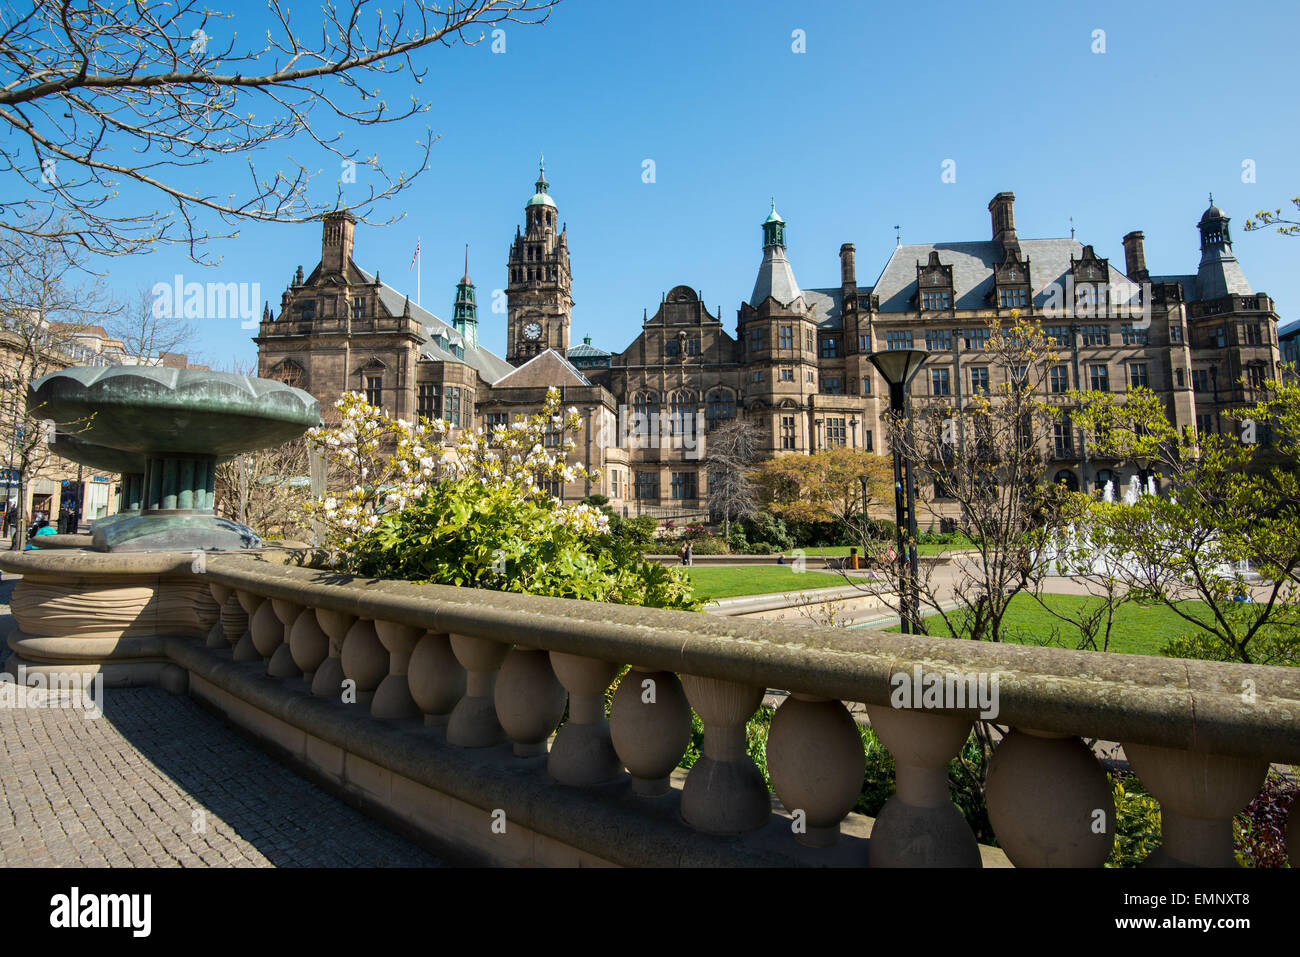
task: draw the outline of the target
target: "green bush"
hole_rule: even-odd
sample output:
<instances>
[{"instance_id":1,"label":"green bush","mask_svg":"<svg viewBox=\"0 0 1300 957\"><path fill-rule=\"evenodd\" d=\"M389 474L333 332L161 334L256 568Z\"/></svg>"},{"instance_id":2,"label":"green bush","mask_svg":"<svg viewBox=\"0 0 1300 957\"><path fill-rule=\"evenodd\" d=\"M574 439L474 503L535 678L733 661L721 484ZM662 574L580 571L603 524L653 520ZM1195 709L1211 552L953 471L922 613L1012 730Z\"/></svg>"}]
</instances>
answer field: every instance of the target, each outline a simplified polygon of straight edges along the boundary
<instances>
[{"instance_id":1,"label":"green bush","mask_svg":"<svg viewBox=\"0 0 1300 957\"><path fill-rule=\"evenodd\" d=\"M524 497L511 485L486 485L474 479L448 479L429 486L403 507L380 515L373 529L349 544L345 561L350 571L367 576L636 605L696 610L701 606L683 572L645 561L631 541L575 523L565 523L550 500Z\"/></svg>"},{"instance_id":2,"label":"green bush","mask_svg":"<svg viewBox=\"0 0 1300 957\"><path fill-rule=\"evenodd\" d=\"M727 544L720 536L706 536L692 540L693 555L722 555L730 553Z\"/></svg>"},{"instance_id":3,"label":"green bush","mask_svg":"<svg viewBox=\"0 0 1300 957\"><path fill-rule=\"evenodd\" d=\"M784 520L765 510L747 518L742 523L745 537L750 545L765 543L771 546L769 551L785 551L794 547L794 540L790 533Z\"/></svg>"}]
</instances>

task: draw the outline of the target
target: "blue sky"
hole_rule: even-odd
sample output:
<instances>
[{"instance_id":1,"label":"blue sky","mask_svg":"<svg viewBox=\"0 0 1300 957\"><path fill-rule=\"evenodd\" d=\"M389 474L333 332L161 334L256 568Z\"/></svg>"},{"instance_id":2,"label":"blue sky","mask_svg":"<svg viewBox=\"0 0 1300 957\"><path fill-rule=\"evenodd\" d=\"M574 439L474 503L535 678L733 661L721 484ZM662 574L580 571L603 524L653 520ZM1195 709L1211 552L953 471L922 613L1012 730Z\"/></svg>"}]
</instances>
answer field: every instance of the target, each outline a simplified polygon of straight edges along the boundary
<instances>
[{"instance_id":1,"label":"blue sky","mask_svg":"<svg viewBox=\"0 0 1300 957\"><path fill-rule=\"evenodd\" d=\"M490 312L491 291L505 284L507 253L544 150L552 194L568 227L574 280L573 342L588 334L606 350L624 349L666 290L680 283L697 288L733 331L738 305L750 292L761 255L760 225L775 194L797 279L806 287L838 285L838 247L856 243L859 283L874 283L894 244L897 223L905 243L988 239L987 201L999 190L1014 190L1021 238L1069 236L1072 216L1078 238L1122 266L1121 237L1132 228L1145 231L1148 266L1156 273L1194 272L1199 258L1195 225L1211 191L1232 220L1235 250L1253 286L1274 296L1284 323L1300 318L1299 239L1242 231L1247 216L1300 194L1300 131L1292 56L1300 3L1098 2L1087 6L1034 2L896 4L740 2L634 4L615 0L564 0L543 27L507 26L505 53L493 53L489 44L429 51L425 84L386 80L382 94L394 103L413 92L433 100L432 112L401 126L346 131L345 141L408 171L426 123L439 135L429 167L406 193L373 212L378 219L407 214L387 229L358 226L355 260L414 298L416 281L408 266L418 234L423 248L423 305L448 317L467 241L480 306L480 339L502 355L506 317ZM187 281L257 282L274 307L297 264L309 271L319 258L319 225L244 225L239 238L214 245L222 265L205 269L189 262L180 248L107 263L112 287L123 294L182 273ZM204 323L192 352L219 366L253 360L256 347L234 319ZM327 160L302 144L274 146L253 157L270 171L289 153L325 167ZM242 188L243 160L202 173L216 194ZM250 4L230 22L256 36L262 5ZM325 198L335 191L334 159L319 179ZM956 182L941 182L944 160L955 162ZM792 52L794 30L804 30L806 53ZM1105 53L1093 53L1095 30L1105 30ZM654 160L655 182L643 182L643 161ZM1243 162L1253 161L1255 182L1243 182ZM290 4L306 19L318 6Z\"/></svg>"}]
</instances>

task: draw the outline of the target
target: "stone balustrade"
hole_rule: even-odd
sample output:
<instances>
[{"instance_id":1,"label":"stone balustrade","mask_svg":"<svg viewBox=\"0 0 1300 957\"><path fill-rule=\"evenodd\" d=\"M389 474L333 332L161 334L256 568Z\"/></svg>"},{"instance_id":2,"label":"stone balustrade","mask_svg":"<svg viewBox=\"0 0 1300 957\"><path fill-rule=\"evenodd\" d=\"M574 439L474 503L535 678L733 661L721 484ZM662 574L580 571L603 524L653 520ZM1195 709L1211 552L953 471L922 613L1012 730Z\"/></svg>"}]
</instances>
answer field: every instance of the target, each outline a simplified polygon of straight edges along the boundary
<instances>
[{"instance_id":1,"label":"stone balustrade","mask_svg":"<svg viewBox=\"0 0 1300 957\"><path fill-rule=\"evenodd\" d=\"M194 627L161 640L166 654L189 675L189 690L243 724L265 723L264 736L286 754L362 789L371 802L446 840L453 820L467 847L497 860L567 861L557 846L594 864L811 863L886 866L980 866L997 856L980 847L948 793L947 768L982 715L1004 730L986 780L989 817L1007 861L1020 866L1100 866L1114 843L1115 811L1109 779L1086 740L1118 741L1144 785L1162 806L1163 842L1150 864L1217 866L1232 863L1232 818L1258 793L1270 762L1300 763L1300 673L1290 669L980 643L797 623L735 618L359 578L245 556L214 555L188 575L211 595ZM896 764L896 791L864 835L854 808L865 766L860 735L844 702L859 702ZM770 688L788 693L771 723L766 756L775 801L746 747L746 725ZM20 632L9 643L28 662L51 646L41 644L43 591L24 603L22 582L13 599ZM699 756L684 778L676 768L690 741L692 708L704 727ZM527 851L509 843L520 830L532 837ZM617 680L607 721L605 696Z\"/></svg>"}]
</instances>

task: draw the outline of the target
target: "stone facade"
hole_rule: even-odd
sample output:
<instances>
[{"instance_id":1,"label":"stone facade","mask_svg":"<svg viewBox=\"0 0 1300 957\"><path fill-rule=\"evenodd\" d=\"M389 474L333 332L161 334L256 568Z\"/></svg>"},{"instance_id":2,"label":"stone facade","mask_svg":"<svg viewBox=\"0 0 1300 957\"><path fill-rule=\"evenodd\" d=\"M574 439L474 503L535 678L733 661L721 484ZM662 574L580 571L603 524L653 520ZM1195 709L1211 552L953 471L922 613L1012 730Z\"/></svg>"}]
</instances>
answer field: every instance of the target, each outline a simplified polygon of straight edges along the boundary
<instances>
[{"instance_id":1,"label":"stone facade","mask_svg":"<svg viewBox=\"0 0 1300 957\"><path fill-rule=\"evenodd\" d=\"M612 353L585 341L569 347L573 300L567 236L543 170L511 244L507 267L507 355L505 361L479 346L474 290L467 271L456 289L453 324L440 320L353 264L353 219L345 212L325 217L320 265L304 280L301 267L282 298L280 315L265 314L258 338L261 374L290 379L328 404L344 389L360 391L399 416L438 415L461 427L492 425L539 408L547 386L558 386L591 424L571 460L604 471L598 482L575 481L562 491L567 498L599 491L624 513L701 516L707 496L707 435L720 424L741 415L762 426L768 454L809 453L834 445L882 452L888 389L867 357L875 350L926 348L932 354L910 388L915 405L958 401L1004 382L1009 370L991 368L983 348L989 318L1019 314L1041 321L1064 358L1050 385L1064 404L1070 388L1122 391L1145 385L1163 398L1175 424L1203 432L1235 430L1225 411L1250 401L1281 361L1274 302L1251 288L1232 251L1228 217L1212 202L1198 223L1203 257L1195 274L1152 275L1146 267L1142 232L1125 235L1122 270L1076 239L1018 239L1014 219L1014 193L999 193L990 203L991 239L897 246L873 286L858 285L854 245L841 245L838 286L800 288L786 250L786 225L773 206L762 226L762 257L752 294L738 309L734 336L691 285L673 285L628 347ZM1122 486L1136 469L1134 463L1088 460L1078 431L1066 426L1047 450L1054 477L1074 487Z\"/></svg>"}]
</instances>

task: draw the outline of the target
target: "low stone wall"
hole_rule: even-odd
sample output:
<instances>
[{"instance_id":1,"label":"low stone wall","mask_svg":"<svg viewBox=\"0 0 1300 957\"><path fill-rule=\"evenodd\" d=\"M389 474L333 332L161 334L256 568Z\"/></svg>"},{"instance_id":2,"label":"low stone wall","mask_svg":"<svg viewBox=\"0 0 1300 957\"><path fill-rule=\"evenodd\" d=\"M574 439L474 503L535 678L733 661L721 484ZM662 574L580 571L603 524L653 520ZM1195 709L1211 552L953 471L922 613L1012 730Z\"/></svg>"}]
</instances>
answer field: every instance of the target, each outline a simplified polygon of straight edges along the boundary
<instances>
[{"instance_id":1,"label":"low stone wall","mask_svg":"<svg viewBox=\"0 0 1300 957\"><path fill-rule=\"evenodd\" d=\"M104 623L90 612L95 600L123 587L124 557L52 552L0 557L0 567L25 574L14 593L13 660L37 654L50 667L136 665L171 687L183 686L324 780L472 855L503 863L979 865L987 860L948 794L946 769L980 715L1008 728L988 773L987 808L1001 847L1016 866L1099 866L1113 843L1114 810L1108 778L1081 737L1119 741L1143 784L1162 804L1163 845L1150 864L1232 865L1232 817L1257 793L1270 761L1300 763L1300 674L1288 669L977 643L741 617L725 617L360 578L243 555L209 555L201 563L164 556L128 556L140 585ZM843 702L863 702L871 725L895 758L897 792L870 827L849 813L861 787L864 761L860 736ZM745 746L745 727L768 688L789 692L770 725L766 759L780 812ZM684 779L675 769L689 741L692 708L704 727L700 756ZM631 670L619 681L606 722L606 693L626 664ZM500 811L506 835L491 830Z\"/></svg>"}]
</instances>

